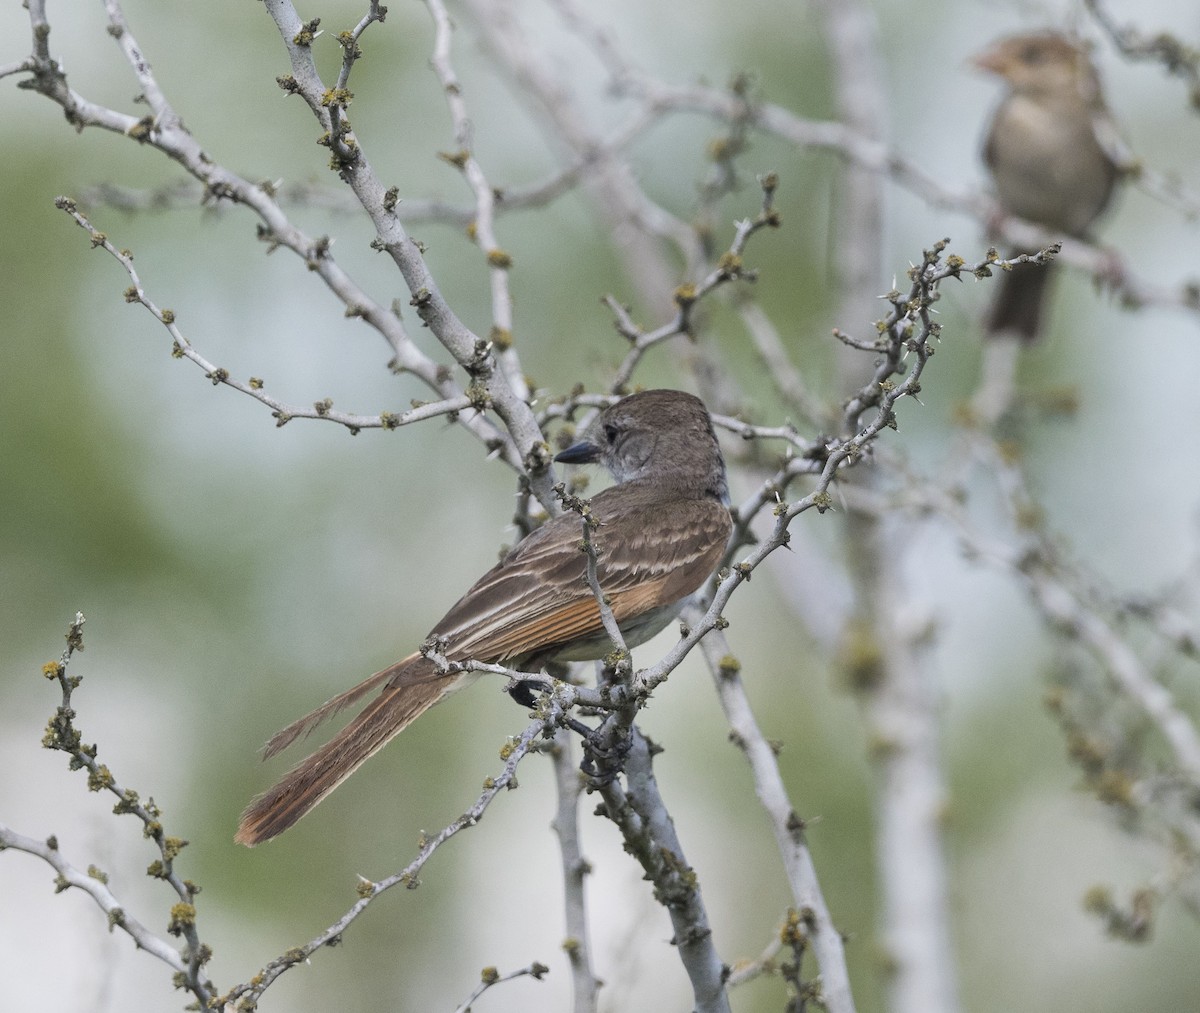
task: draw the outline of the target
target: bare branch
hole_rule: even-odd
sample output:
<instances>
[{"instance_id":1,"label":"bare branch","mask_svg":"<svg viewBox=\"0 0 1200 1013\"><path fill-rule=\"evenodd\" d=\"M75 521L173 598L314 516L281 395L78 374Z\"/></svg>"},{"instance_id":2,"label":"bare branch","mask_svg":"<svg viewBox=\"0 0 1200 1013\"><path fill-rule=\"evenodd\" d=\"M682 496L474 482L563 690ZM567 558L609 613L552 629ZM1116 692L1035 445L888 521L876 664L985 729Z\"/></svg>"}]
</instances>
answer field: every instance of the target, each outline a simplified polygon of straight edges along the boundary
<instances>
[{"instance_id":1,"label":"bare branch","mask_svg":"<svg viewBox=\"0 0 1200 1013\"><path fill-rule=\"evenodd\" d=\"M203 1008L215 990L204 968L211 956L211 950L198 936L195 898L199 890L193 882L181 878L175 867L177 857L189 842L165 832L161 811L151 798L143 802L135 790L123 787L106 765L97 762L97 746L86 744L74 723L77 715L72 706L72 696L83 677L68 675L68 667L75 652L83 649L82 629L86 618L78 611L67 633L67 647L59 661L44 665L43 676L58 682L63 697L42 740L43 747L69 754L71 770L87 770L89 791L106 791L117 798L114 815L133 815L143 824L143 836L154 843L159 856L147 869L147 875L169 884L179 900L171 909L168 932L184 939L185 948L182 954L148 932L142 925L128 915L108 888L105 874L91 867L84 877L61 856L55 838L42 843L9 831L0 836L0 843L42 858L59 872L58 890L76 885L89 894L109 916L110 927L119 926L140 946L167 963L178 973L180 986L191 992Z\"/></svg>"},{"instance_id":2,"label":"bare branch","mask_svg":"<svg viewBox=\"0 0 1200 1013\"><path fill-rule=\"evenodd\" d=\"M633 346L616 372L612 387L617 392L625 390L647 350L675 335L690 333L692 312L697 303L721 286L738 279L754 280L754 273L744 268L743 257L747 243L754 234L766 227L779 227L779 218L774 208L774 195L778 179L772 174L768 174L760 180L763 195L760 213L753 219L745 219L736 223L733 239L728 249L718 260L716 266L697 281L683 284L675 289L674 300L678 309L674 318L647 334L638 331L625 310L610 297L605 300L618 317L618 330L630 340Z\"/></svg>"},{"instance_id":3,"label":"bare branch","mask_svg":"<svg viewBox=\"0 0 1200 1013\"><path fill-rule=\"evenodd\" d=\"M567 82L552 75L535 43L538 34L523 29L516 21L511 3L487 3L483 0L468 0L467 7L479 25L487 27L481 41L520 87L522 93L535 100L548 121L548 131L557 145L566 145L572 159L589 160L590 168L585 179L620 247L628 276L646 302L659 306L663 293L670 291L676 274L663 246L680 251L690 273L698 270L704 256L693 229L646 196L627 163L612 156L602 137L588 127L590 117L573 95Z\"/></svg>"},{"instance_id":4,"label":"bare branch","mask_svg":"<svg viewBox=\"0 0 1200 1013\"><path fill-rule=\"evenodd\" d=\"M445 401L415 405L411 409L398 412L385 412L372 416L346 413L333 408L332 401L327 399L308 407L290 405L270 395L259 378L251 377L245 382L232 377L227 370L212 363L201 354L184 335L172 310L160 308L149 298L133 265L133 256L129 251L119 250L78 211L74 200L60 196L55 203L89 233L93 248L102 248L121 264L133 284L125 293L126 301L140 303L167 330L173 341L172 354L195 363L214 385L226 385L253 398L271 409L278 427L296 418L324 420L345 426L353 434L372 428L393 429L431 418L477 410L479 406L466 394ZM494 445L500 446L501 438L497 431Z\"/></svg>"},{"instance_id":5,"label":"bare branch","mask_svg":"<svg viewBox=\"0 0 1200 1013\"><path fill-rule=\"evenodd\" d=\"M578 809L583 783L573 754L571 732L561 728L557 732L550 753L555 775L557 805L553 826L559 841L564 889L565 930L566 934L563 946L572 970L573 998L573 1013L596 1013L600 983L592 966L593 952L586 900L585 881L592 868L583 856L579 832Z\"/></svg>"},{"instance_id":6,"label":"bare branch","mask_svg":"<svg viewBox=\"0 0 1200 1013\"><path fill-rule=\"evenodd\" d=\"M89 896L105 914L110 928L115 928L127 934L139 949L144 950L164 963L176 973L183 975L188 974L189 966L172 945L155 935L128 913L127 907L109 890L106 874L91 866L86 874L81 872L65 859L56 837L40 840L22 835L0 823L0 852L9 849L26 853L42 859L57 872L54 892L59 893L71 888L77 888ZM207 986L197 993L197 997L208 994Z\"/></svg>"},{"instance_id":7,"label":"bare branch","mask_svg":"<svg viewBox=\"0 0 1200 1013\"><path fill-rule=\"evenodd\" d=\"M530 394L519 360L512 348L513 334L512 299L508 282L511 256L502 249L495 232L495 215L496 195L473 151L472 129L461 87L450 60L452 24L442 0L425 0L436 27L434 50L431 63L441 83L451 113L457 150L444 157L462 173L475 197L472 233L476 243L486 256L491 283L493 324L490 337L497 350L509 384L518 397L528 401Z\"/></svg>"},{"instance_id":8,"label":"bare branch","mask_svg":"<svg viewBox=\"0 0 1200 1013\"><path fill-rule=\"evenodd\" d=\"M1200 732L1193 721L1178 707L1168 689L1152 677L1124 637L1096 605L1098 598L1091 590L1089 577L1072 569L1053 547L1055 539L1029 525L1031 499L1017 465L1006 454L991 448L981 436L975 447L984 455L991 473L999 481L1009 515L1026 536L1012 544L978 531L958 497L943 492L929 502L954 523L958 533L977 559L1007 568L1026 587L1049 622L1061 632L1080 642L1101 664L1124 696L1136 705L1163 735L1175 765L1200 786Z\"/></svg>"},{"instance_id":9,"label":"bare branch","mask_svg":"<svg viewBox=\"0 0 1200 1013\"><path fill-rule=\"evenodd\" d=\"M581 519L581 547L587 558L585 574L585 579L596 601L603 627L613 646L615 654L619 656L612 666L619 676L628 673L630 653L609 602L599 582L597 571L598 565L594 535L600 528L600 523L591 515L589 502L567 494L564 486L560 484L555 491L565 509L578 513Z\"/></svg>"},{"instance_id":10,"label":"bare branch","mask_svg":"<svg viewBox=\"0 0 1200 1013\"><path fill-rule=\"evenodd\" d=\"M1193 109L1200 109L1200 50L1167 33L1147 35L1131 25L1119 26L1100 0L1083 0L1084 5L1121 53L1132 60L1146 60L1160 63L1167 72L1184 80L1189 85L1189 98Z\"/></svg>"},{"instance_id":11,"label":"bare branch","mask_svg":"<svg viewBox=\"0 0 1200 1013\"><path fill-rule=\"evenodd\" d=\"M717 952L695 872L688 864L653 774L651 748L641 733L634 729L627 759L627 788L623 789L615 779L597 789L604 800L604 814L620 829L626 848L642 866L655 888L657 898L670 915L674 931L674 943L691 982L695 1013L726 1013L730 1009L725 982L724 966Z\"/></svg>"},{"instance_id":12,"label":"bare branch","mask_svg":"<svg viewBox=\"0 0 1200 1013\"><path fill-rule=\"evenodd\" d=\"M722 631L716 630L703 640L701 648L713 678L715 688L735 743L742 751L750 766L756 794L769 819L796 909L802 914L799 928L816 957L820 971L822 1000L829 1013L852 1013L854 1007L842 936L834 923L820 887L814 863L805 838L805 824L790 801L778 764L776 751L763 735L752 710L739 674L740 668ZM684 613L685 621L693 626L702 620L701 610L693 604Z\"/></svg>"},{"instance_id":13,"label":"bare branch","mask_svg":"<svg viewBox=\"0 0 1200 1013\"><path fill-rule=\"evenodd\" d=\"M522 977L528 976L540 981L549 970L545 965L536 962L525 967L503 974L493 967L485 968L481 973L481 983L464 1002L456 1008L456 1013L470 1013L474 1003L485 991L494 986Z\"/></svg>"},{"instance_id":14,"label":"bare branch","mask_svg":"<svg viewBox=\"0 0 1200 1013\"><path fill-rule=\"evenodd\" d=\"M501 774L487 780L483 792L463 814L432 837L422 840L417 856L405 868L379 881L360 879L357 889L359 899L336 921L306 943L292 948L266 965L249 982L237 985L219 1000L227 1004L246 999L257 1001L270 986L291 967L306 962L313 953L326 946L336 945L344 932L378 896L398 885L415 890L420 884L418 874L440 847L463 831L474 827L497 796L512 785L518 765L533 749L540 738L551 734L562 713L551 697L546 715L530 723L518 737L510 740L501 753L504 763Z\"/></svg>"},{"instance_id":15,"label":"bare branch","mask_svg":"<svg viewBox=\"0 0 1200 1013\"><path fill-rule=\"evenodd\" d=\"M445 369L419 351L394 312L368 296L336 263L331 254L328 240L314 240L292 226L266 188L252 184L212 161L172 111L115 0L105 0L112 33L133 68L155 115L138 119L87 102L67 87L65 75L49 54L44 0L31 0L29 7L34 39L34 77L25 83L60 104L77 127L96 126L124 134L170 157L204 185L206 192L251 208L261 220L260 237L274 247L283 246L300 256L346 306L347 312L366 321L383 335L395 353L395 367L414 374L439 393L442 400L453 401L464 394ZM534 492L548 509L553 509L544 443L529 409L506 381L493 375L489 344L473 335L446 306L418 248L405 233L386 188L377 180L345 118L348 95L324 89L311 58L311 36L290 3L273 0L265 5L275 19L293 62L293 77L283 80L284 89L302 95L327 133L340 172L377 228L379 248L390 253L406 280L418 314L472 378L472 404L494 406L511 432L516 446L496 438L499 431L473 412L460 414L458 420L493 449L502 449L510 466L528 471Z\"/></svg>"}]
</instances>

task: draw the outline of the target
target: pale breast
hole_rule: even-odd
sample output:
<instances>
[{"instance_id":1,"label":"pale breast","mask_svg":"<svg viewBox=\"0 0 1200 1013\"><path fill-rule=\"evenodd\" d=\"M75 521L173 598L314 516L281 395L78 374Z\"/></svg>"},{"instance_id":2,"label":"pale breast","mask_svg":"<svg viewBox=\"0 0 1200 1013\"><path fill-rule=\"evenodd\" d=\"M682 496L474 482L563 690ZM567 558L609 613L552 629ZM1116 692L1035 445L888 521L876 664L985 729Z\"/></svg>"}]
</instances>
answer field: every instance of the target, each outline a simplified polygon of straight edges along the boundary
<instances>
[{"instance_id":1,"label":"pale breast","mask_svg":"<svg viewBox=\"0 0 1200 1013\"><path fill-rule=\"evenodd\" d=\"M1081 235L1107 205L1115 179L1115 168L1097 140L1090 117L1079 117L1077 108L1071 110L1074 116L1019 94L1011 96L997 113L985 155L993 171L998 195L1004 208L1013 214L1071 235Z\"/></svg>"}]
</instances>

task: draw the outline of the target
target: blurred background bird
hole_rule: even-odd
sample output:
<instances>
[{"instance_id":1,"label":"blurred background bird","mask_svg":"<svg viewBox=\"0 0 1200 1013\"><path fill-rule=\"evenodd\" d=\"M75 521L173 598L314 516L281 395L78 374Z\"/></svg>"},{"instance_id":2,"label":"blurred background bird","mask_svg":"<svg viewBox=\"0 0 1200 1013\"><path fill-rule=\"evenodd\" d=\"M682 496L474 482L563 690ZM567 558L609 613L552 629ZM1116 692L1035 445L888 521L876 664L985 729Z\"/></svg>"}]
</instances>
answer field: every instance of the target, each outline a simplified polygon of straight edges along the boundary
<instances>
[{"instance_id":1,"label":"blurred background bird","mask_svg":"<svg viewBox=\"0 0 1200 1013\"><path fill-rule=\"evenodd\" d=\"M983 157L994 179L998 200L1003 211L1074 238L1086 238L1088 229L1108 205L1120 171L1102 141L1110 120L1095 70L1085 52L1062 35L1046 33L1003 38L974 59L975 67L1003 78L1009 89L994 114L984 145ZM1028 342L1037 336L1041 322L1042 300L1050 270L1031 266L1006 272L986 325L989 334L1009 329Z\"/></svg>"},{"instance_id":2,"label":"blurred background bird","mask_svg":"<svg viewBox=\"0 0 1200 1013\"><path fill-rule=\"evenodd\" d=\"M1093 63L1083 48L1059 33L1045 32L1001 38L973 59L975 68L1001 77L1008 87L993 116L983 145L983 158L993 178L1000 210L1071 238L1087 238L1089 228L1107 207L1121 171L1105 139L1116 137ZM988 339L1006 338L1009 345L1025 345L1037 338L1042 326L1046 292L1054 272L1051 266L1020 265L998 278L999 288L984 324ZM985 384L1005 384L1004 371L1011 373L1015 360L1015 347L1006 357L993 350L985 364ZM1000 409L994 403L981 414L994 414ZM1007 397L993 392L992 401L1007 401Z\"/></svg>"}]
</instances>

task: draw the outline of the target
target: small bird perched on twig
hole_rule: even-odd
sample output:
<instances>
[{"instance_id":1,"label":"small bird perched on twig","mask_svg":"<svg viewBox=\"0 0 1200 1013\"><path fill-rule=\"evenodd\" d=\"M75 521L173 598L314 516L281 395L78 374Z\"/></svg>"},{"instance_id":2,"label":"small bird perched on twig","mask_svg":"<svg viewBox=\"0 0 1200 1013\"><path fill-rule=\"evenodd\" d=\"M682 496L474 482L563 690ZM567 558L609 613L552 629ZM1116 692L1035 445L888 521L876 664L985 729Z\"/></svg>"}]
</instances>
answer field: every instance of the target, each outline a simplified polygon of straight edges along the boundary
<instances>
[{"instance_id":1,"label":"small bird perched on twig","mask_svg":"<svg viewBox=\"0 0 1200 1013\"><path fill-rule=\"evenodd\" d=\"M719 564L732 530L724 461L705 406L695 396L675 390L650 390L627 396L601 412L580 441L555 457L561 463L604 463L618 483L590 499L597 579L627 646L639 646L664 628ZM599 605L586 577L589 556L581 550L583 531L580 516L570 512L550 519L524 539L457 602L429 635L447 662L474 660L534 672L552 661L588 660L605 656L613 645L603 626ZM478 672L445 673L434 660L416 652L363 681L282 730L268 742L263 755L272 756L345 707L376 694L354 720L249 805L242 817L234 840L249 847L273 838L294 824L365 761L434 704L480 676Z\"/></svg>"},{"instance_id":2,"label":"small bird perched on twig","mask_svg":"<svg viewBox=\"0 0 1200 1013\"><path fill-rule=\"evenodd\" d=\"M1000 76L1009 88L995 112L985 140L983 156L995 182L998 200L1003 211L1074 238L1086 238L1087 230L1108 205L1121 170L1111 154L1112 146L1107 140L1115 135L1096 72L1086 52L1061 34L1046 32L1002 38L972 61L977 68ZM1010 333L1027 343L1037 337L1041 323L1044 294L1051 275L1051 267L1021 265L1004 274L985 326L988 336Z\"/></svg>"}]
</instances>

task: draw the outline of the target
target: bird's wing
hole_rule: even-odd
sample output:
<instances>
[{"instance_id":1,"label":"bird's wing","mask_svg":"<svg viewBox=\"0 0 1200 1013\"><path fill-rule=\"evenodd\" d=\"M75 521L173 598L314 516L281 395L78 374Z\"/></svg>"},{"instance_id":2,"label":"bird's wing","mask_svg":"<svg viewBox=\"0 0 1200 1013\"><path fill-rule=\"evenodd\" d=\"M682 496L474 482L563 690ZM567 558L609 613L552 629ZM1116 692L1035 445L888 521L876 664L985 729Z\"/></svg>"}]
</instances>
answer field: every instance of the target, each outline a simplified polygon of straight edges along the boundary
<instances>
[{"instance_id":1,"label":"bird's wing","mask_svg":"<svg viewBox=\"0 0 1200 1013\"><path fill-rule=\"evenodd\" d=\"M454 605L430 635L446 640L445 654L451 660L506 661L553 654L556 646L603 632L597 602L586 581L586 555L582 549L582 520L572 513L552 519L523 540L501 563L486 574ZM689 500L627 505L602 493L593 499L593 513L602 523L595 535L600 582L619 625L692 593L717 566L729 537L731 523L728 511L714 500ZM445 680L449 678L414 653L357 684L276 733L263 749L263 759L272 757L334 715L376 690Z\"/></svg>"},{"instance_id":2,"label":"bird's wing","mask_svg":"<svg viewBox=\"0 0 1200 1013\"><path fill-rule=\"evenodd\" d=\"M586 579L587 555L582 549L583 531L581 519L573 514L553 518L518 545L507 558L481 578L440 622L431 635L445 639L447 657L500 661L553 653L553 647L603 632L598 606ZM719 563L732 528L728 510L715 500L643 498L627 486L619 486L593 497L592 512L601 524L592 537L596 548L599 581L619 624L684 598L698 588Z\"/></svg>"}]
</instances>

